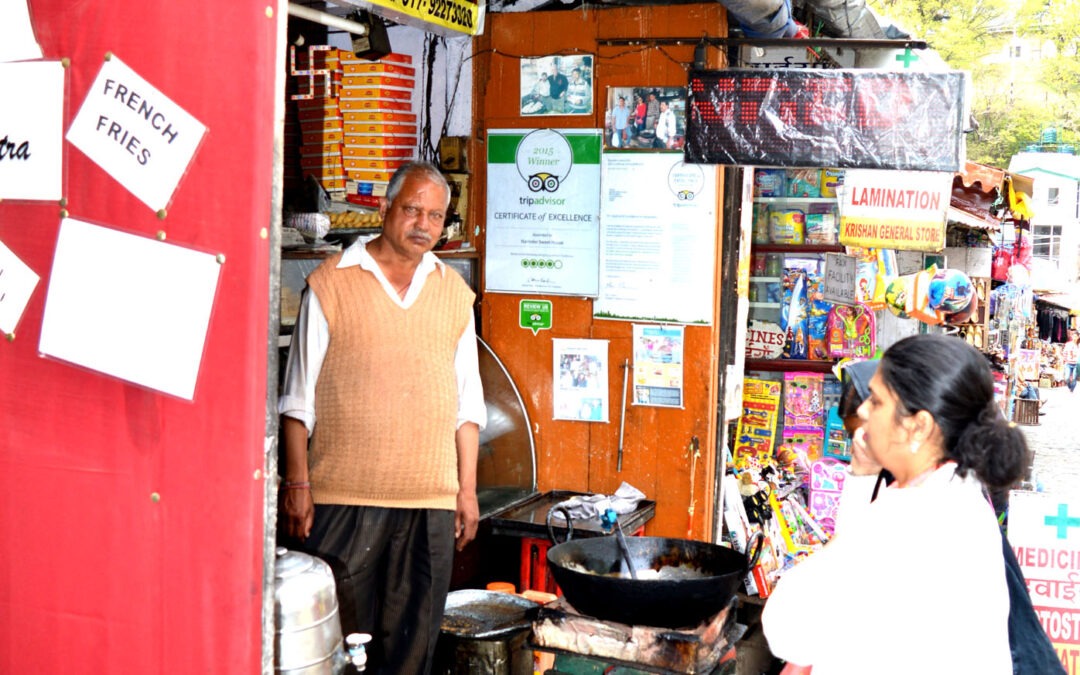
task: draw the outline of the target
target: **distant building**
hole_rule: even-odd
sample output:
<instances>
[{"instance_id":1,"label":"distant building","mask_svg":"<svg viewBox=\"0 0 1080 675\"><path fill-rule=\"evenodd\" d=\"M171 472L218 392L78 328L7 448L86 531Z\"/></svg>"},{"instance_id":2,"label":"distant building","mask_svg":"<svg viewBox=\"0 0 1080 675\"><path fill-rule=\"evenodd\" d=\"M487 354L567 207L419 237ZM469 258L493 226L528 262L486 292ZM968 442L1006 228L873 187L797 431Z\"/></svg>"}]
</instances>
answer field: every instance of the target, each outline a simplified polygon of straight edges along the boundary
<instances>
[{"instance_id":1,"label":"distant building","mask_svg":"<svg viewBox=\"0 0 1080 675\"><path fill-rule=\"evenodd\" d=\"M1012 157L1008 170L1034 179L1032 234L1033 244L1033 256L1053 263L1062 274L1065 281L1072 282L1080 279L1080 171L1080 159L1072 146L1057 143L1057 135L1053 129L1044 130L1040 143L1029 146L1024 151Z\"/></svg>"}]
</instances>

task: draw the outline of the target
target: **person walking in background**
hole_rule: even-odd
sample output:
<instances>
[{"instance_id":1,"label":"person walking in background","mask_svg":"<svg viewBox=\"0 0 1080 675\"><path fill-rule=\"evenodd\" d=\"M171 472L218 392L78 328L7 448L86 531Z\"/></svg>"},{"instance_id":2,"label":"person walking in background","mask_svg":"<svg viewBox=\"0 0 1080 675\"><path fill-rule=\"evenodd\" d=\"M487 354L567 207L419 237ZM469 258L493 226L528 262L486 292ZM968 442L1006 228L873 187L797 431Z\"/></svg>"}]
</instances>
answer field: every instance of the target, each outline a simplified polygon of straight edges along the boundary
<instances>
[{"instance_id":1,"label":"person walking in background","mask_svg":"<svg viewBox=\"0 0 1080 675\"><path fill-rule=\"evenodd\" d=\"M327 259L310 274L293 335L279 407L282 418L285 457L282 512L285 530L311 553L327 561L335 573L343 632L371 632L368 672L413 675L431 671L456 548L460 551L476 534L479 516L476 482L479 430L486 422L473 319L474 292L431 252L442 232L451 189L436 167L427 163L407 163L392 176L380 209L384 227L374 240L356 243Z\"/></svg>"},{"instance_id":2,"label":"person walking in background","mask_svg":"<svg viewBox=\"0 0 1080 675\"><path fill-rule=\"evenodd\" d=\"M919 335L899 340L885 352L869 384L869 396L858 409L862 425L856 432L849 475L844 483L835 536L825 546L783 574L763 610L763 628L772 653L790 663L812 667L813 675L957 674L1013 675L1009 630L1010 603L1002 535L985 490L1010 488L1021 478L1030 458L1023 432L1003 419L993 395L993 379L985 357L963 340L944 335ZM883 468L896 479L871 502L870 494ZM817 624L830 626L828 631L807 631L807 615Z\"/></svg>"},{"instance_id":3,"label":"person walking in background","mask_svg":"<svg viewBox=\"0 0 1080 675\"><path fill-rule=\"evenodd\" d=\"M1070 329L1068 332L1068 339L1063 347L1062 354L1065 367L1065 379L1070 392L1074 392L1077 381L1077 375L1078 359L1080 359L1080 333Z\"/></svg>"}]
</instances>

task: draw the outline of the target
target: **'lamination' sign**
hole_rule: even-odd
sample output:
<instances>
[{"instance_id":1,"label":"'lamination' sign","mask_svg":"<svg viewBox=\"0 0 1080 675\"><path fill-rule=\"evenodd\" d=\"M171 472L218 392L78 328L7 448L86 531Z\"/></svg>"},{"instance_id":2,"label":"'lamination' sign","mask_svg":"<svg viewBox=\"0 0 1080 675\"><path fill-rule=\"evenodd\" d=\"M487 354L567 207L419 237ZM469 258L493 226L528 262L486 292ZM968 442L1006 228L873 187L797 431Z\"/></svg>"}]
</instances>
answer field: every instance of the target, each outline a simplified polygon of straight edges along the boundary
<instances>
[{"instance_id":1,"label":"'lamination' sign","mask_svg":"<svg viewBox=\"0 0 1080 675\"><path fill-rule=\"evenodd\" d=\"M841 70L731 69L690 74L685 153L687 163L769 166L801 166L939 171L959 171L963 158L963 74L959 72L934 72Z\"/></svg>"}]
</instances>

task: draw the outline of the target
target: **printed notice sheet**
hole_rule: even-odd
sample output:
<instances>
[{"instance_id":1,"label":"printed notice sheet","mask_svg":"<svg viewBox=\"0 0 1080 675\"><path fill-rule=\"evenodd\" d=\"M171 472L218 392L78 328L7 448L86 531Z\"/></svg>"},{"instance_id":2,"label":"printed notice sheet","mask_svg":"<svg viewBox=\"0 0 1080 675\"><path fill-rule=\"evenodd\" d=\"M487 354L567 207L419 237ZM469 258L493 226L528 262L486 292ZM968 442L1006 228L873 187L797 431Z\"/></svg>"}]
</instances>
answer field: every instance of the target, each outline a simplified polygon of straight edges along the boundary
<instances>
[{"instance_id":1,"label":"printed notice sheet","mask_svg":"<svg viewBox=\"0 0 1080 675\"><path fill-rule=\"evenodd\" d=\"M716 212L716 166L684 164L681 154L605 152L602 158L601 239L600 250L600 294L593 307L596 318L649 320L667 323L709 324L712 320L715 270Z\"/></svg>"},{"instance_id":2,"label":"printed notice sheet","mask_svg":"<svg viewBox=\"0 0 1080 675\"><path fill-rule=\"evenodd\" d=\"M214 255L68 218L62 221L48 286L39 350L44 354L192 401L221 266Z\"/></svg>"}]
</instances>

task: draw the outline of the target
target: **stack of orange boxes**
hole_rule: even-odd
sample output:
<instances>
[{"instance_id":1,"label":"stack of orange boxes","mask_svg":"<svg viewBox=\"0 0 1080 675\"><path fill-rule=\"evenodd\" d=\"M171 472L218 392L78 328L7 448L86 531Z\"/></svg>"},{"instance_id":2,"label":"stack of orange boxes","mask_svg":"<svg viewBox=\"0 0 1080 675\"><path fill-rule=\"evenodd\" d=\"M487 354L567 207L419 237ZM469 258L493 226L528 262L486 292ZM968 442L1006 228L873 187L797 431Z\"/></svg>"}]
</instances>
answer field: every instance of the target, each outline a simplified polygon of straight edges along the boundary
<instances>
[{"instance_id":1,"label":"stack of orange boxes","mask_svg":"<svg viewBox=\"0 0 1080 675\"><path fill-rule=\"evenodd\" d=\"M412 112L412 95L415 85L415 69L410 55L391 53L376 61L364 60L347 51L339 51L339 57L343 73L340 101L340 109L344 122L343 164L347 177L348 192L359 197L358 202L377 206L377 198L385 195L388 180L398 167L414 158L417 146L417 115Z\"/></svg>"},{"instance_id":2,"label":"stack of orange boxes","mask_svg":"<svg viewBox=\"0 0 1080 675\"><path fill-rule=\"evenodd\" d=\"M372 207L378 206L377 198L384 195L390 177L399 166L415 157L417 146L417 116L412 110L415 71L410 55L391 53L377 61L359 59L350 51L317 46L304 52L294 48L289 90L297 97L297 119L301 136L299 165L303 176L315 175L329 192L350 195L350 200ZM332 72L328 89L323 70Z\"/></svg>"},{"instance_id":3,"label":"stack of orange boxes","mask_svg":"<svg viewBox=\"0 0 1080 675\"><path fill-rule=\"evenodd\" d=\"M303 176L314 175L328 192L345 194L346 186L346 176L342 160L342 144L344 137L343 117L340 110L338 97L341 85L341 70L338 50L321 46L312 49L306 54L295 54L295 62L292 69L293 73L305 73L310 69L318 73L312 77L305 75L294 75L289 80L298 83L297 115L301 132L300 166ZM330 71L329 84L326 77L321 71Z\"/></svg>"}]
</instances>

